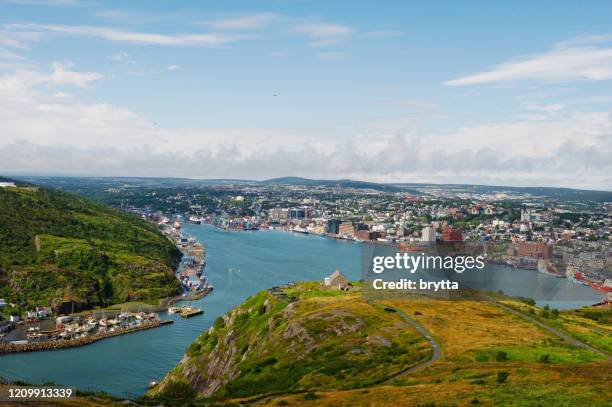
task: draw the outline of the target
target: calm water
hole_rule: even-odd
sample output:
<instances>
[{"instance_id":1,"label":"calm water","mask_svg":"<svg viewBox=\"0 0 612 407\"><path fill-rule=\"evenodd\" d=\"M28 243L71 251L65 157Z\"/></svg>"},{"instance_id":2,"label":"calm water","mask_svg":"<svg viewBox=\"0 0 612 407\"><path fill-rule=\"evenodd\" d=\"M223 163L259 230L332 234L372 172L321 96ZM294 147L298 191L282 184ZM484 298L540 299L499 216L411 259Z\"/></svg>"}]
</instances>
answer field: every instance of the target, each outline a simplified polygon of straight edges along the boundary
<instances>
[{"instance_id":1,"label":"calm water","mask_svg":"<svg viewBox=\"0 0 612 407\"><path fill-rule=\"evenodd\" d=\"M135 396L144 393L150 381L160 379L179 362L185 350L201 332L209 328L216 318L241 303L249 296L266 288L291 281L320 280L338 268L351 279L359 279L361 271L361 244L344 242L317 236L274 231L228 233L206 225L185 225L186 232L205 242L208 257L207 274L215 289L212 294L192 304L204 308L204 315L185 320L175 316L163 316L176 320L172 325L112 338L84 347L48 352L29 353L0 356L0 376L32 382L51 381L80 388L103 390L120 396ZM521 295L537 298L540 291L547 293L550 305L561 308L600 301L601 295L587 287L577 285L532 271L513 270L492 265L490 272L494 274L490 288L512 295Z\"/></svg>"}]
</instances>

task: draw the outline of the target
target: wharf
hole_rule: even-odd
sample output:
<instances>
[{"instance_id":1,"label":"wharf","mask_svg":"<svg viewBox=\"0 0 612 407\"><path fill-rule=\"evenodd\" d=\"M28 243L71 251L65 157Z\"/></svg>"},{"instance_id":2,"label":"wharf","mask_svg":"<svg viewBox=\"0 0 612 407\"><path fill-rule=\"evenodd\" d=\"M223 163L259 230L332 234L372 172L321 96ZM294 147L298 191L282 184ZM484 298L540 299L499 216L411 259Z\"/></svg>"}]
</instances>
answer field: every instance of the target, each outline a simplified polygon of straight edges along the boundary
<instances>
[{"instance_id":1,"label":"wharf","mask_svg":"<svg viewBox=\"0 0 612 407\"><path fill-rule=\"evenodd\" d=\"M82 346L88 345L104 339L117 336L149 329L154 328L173 323L173 320L163 320L141 325L137 327L121 329L113 332L107 332L73 339L61 340L55 340L39 342L17 343L19 344L7 343L0 343L0 355L4 354L13 353L56 350Z\"/></svg>"},{"instance_id":2,"label":"wharf","mask_svg":"<svg viewBox=\"0 0 612 407\"><path fill-rule=\"evenodd\" d=\"M189 318L194 316L203 314L204 311L200 309L193 309L189 310L185 310L180 312L181 317L184 318Z\"/></svg>"}]
</instances>

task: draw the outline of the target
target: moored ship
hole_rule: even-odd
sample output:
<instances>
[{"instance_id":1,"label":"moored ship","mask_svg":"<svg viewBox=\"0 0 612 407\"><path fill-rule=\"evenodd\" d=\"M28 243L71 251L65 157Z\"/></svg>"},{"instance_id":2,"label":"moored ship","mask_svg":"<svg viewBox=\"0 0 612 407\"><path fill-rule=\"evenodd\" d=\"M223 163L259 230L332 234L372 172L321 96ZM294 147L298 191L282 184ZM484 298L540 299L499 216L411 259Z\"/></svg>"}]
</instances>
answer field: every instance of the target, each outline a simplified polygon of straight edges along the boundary
<instances>
[{"instance_id":1,"label":"moored ship","mask_svg":"<svg viewBox=\"0 0 612 407\"><path fill-rule=\"evenodd\" d=\"M539 259L541 260L538 260L537 268L538 272L548 275L561 278L565 278L566 277L565 273L559 271L551 261L543 259Z\"/></svg>"}]
</instances>

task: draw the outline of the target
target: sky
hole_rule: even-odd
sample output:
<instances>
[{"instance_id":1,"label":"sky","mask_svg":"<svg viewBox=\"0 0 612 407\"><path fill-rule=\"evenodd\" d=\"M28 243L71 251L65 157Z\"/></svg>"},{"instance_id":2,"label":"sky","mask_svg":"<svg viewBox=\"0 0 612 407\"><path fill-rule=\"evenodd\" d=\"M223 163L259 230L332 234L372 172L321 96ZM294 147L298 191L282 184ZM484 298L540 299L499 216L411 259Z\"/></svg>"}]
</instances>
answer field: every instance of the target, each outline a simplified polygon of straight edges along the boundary
<instances>
[{"instance_id":1,"label":"sky","mask_svg":"<svg viewBox=\"0 0 612 407\"><path fill-rule=\"evenodd\" d=\"M283 175L333 179L344 178L381 182L421 182L527 186L555 186L612 190L612 3L608 1L515 1L511 2L455 1L406 2L277 0L259 1L155 1L0 0L0 173L264 179Z\"/></svg>"}]
</instances>

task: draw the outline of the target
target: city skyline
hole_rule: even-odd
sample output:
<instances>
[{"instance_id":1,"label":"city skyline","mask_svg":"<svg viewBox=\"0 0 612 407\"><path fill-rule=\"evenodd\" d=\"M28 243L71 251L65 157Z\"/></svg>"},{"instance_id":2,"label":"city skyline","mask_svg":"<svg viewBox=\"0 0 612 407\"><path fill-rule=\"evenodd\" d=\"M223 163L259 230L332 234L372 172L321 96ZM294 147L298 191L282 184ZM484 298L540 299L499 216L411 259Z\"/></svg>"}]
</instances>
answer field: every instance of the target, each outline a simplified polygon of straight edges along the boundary
<instances>
[{"instance_id":1,"label":"city skyline","mask_svg":"<svg viewBox=\"0 0 612 407\"><path fill-rule=\"evenodd\" d=\"M291 175L323 179L344 178L377 182L407 182L566 187L612 190L612 119L612 33L609 28L610 3L591 2L591 7L550 2L499 4L481 2L421 4L387 3L383 9L373 4L347 4L309 1L208 3L86 2L72 0L0 0L0 115L0 172L87 175L262 179Z\"/></svg>"}]
</instances>

